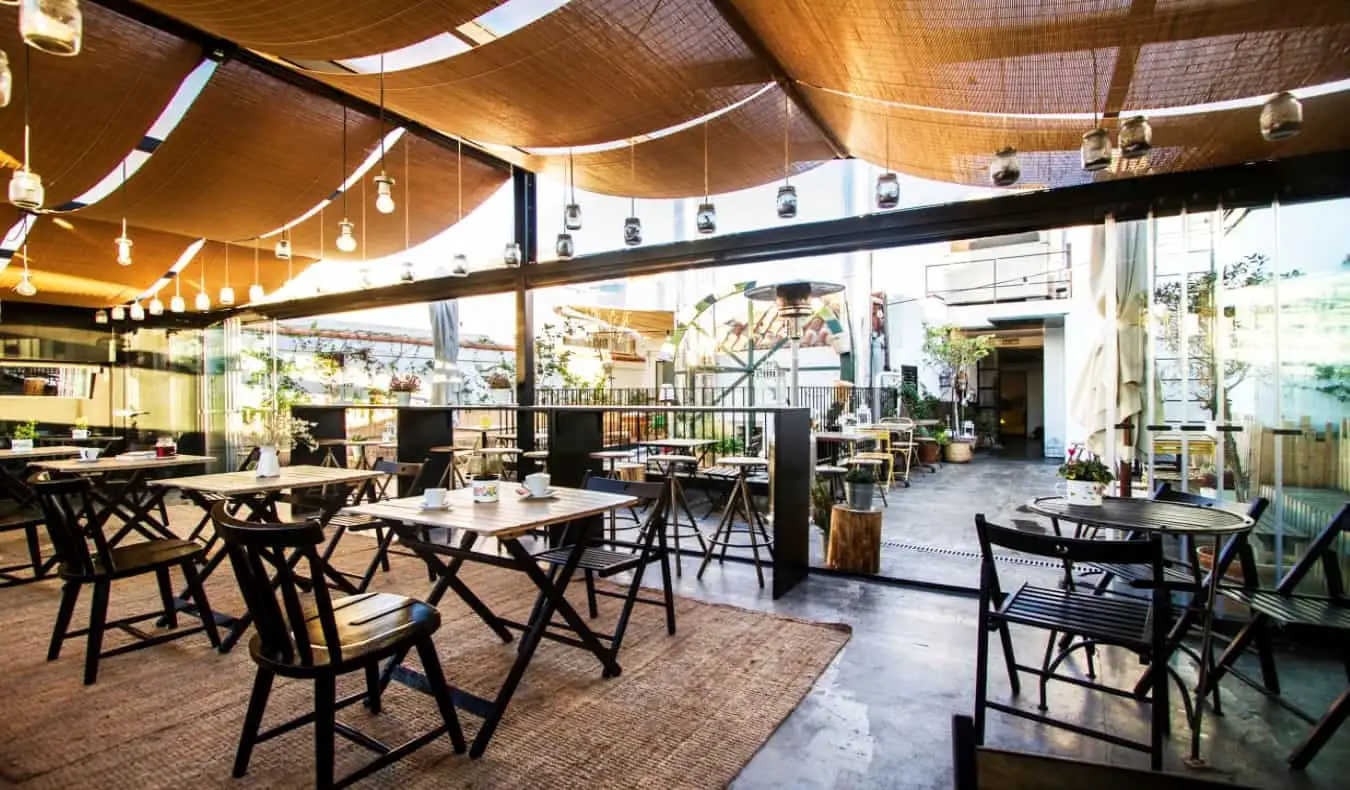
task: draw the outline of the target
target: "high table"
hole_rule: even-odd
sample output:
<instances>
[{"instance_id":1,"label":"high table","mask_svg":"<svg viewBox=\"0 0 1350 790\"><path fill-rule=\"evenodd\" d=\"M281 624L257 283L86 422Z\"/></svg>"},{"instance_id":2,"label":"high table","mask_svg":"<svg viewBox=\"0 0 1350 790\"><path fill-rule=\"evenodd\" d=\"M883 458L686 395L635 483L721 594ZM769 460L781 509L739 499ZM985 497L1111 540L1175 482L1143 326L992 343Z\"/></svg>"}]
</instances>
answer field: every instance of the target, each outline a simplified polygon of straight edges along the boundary
<instances>
[{"instance_id":1,"label":"high table","mask_svg":"<svg viewBox=\"0 0 1350 790\"><path fill-rule=\"evenodd\" d=\"M1031 511L1050 518L1056 534L1061 534L1059 520L1077 523L1080 535L1084 527L1111 528L1127 532L1152 532L1192 539L1210 537L1213 541L1213 556L1217 562L1225 536L1245 540L1254 526L1253 520L1246 515L1214 506L1131 498L1104 497L1101 506L1070 505L1064 496L1035 498L1027 505ZM1200 756L1200 741L1203 721L1204 695L1208 687L1209 658L1212 644L1215 600L1220 577L1211 571L1204 583L1204 603L1202 615L1202 635L1195 702L1191 722L1191 752L1188 765L1201 768L1205 763ZM1163 661L1167 657L1154 657Z\"/></svg>"},{"instance_id":2,"label":"high table","mask_svg":"<svg viewBox=\"0 0 1350 790\"><path fill-rule=\"evenodd\" d=\"M151 472L188 466L202 466L214 462L214 457L182 454L160 457L135 454L124 454L119 456L101 457L88 461L78 459L37 462L36 466L59 476L84 476L93 482L92 499L102 506L100 512L90 516L99 525L114 514L124 521L124 525L108 542L114 547L131 532L135 531L150 539L179 537L169 528L163 502L168 489L152 489L148 477ZM118 474L130 471L130 477L118 479ZM157 509L162 520L153 513Z\"/></svg>"},{"instance_id":3,"label":"high table","mask_svg":"<svg viewBox=\"0 0 1350 790\"><path fill-rule=\"evenodd\" d=\"M685 454L693 456L699 459L701 464L708 447L717 444L717 440L711 439L685 438L668 438L664 439L656 439L639 442L640 445L665 451L673 451L677 454Z\"/></svg>"},{"instance_id":4,"label":"high table","mask_svg":"<svg viewBox=\"0 0 1350 790\"><path fill-rule=\"evenodd\" d=\"M345 469L337 466L282 466L277 477L258 477L256 471L240 471L153 480L148 484L160 488L160 499L169 489L177 489L195 504L208 512L217 502L226 501L248 510L247 520L257 522L280 522L275 506L284 494L318 488L326 490L319 504L319 522L325 525L345 502L353 489L384 473L365 469ZM253 619L246 613L235 618L216 610L217 623L229 629L221 643L220 652L229 652ZM323 571L331 586L348 593L357 592L351 581L326 564ZM200 574L204 582L219 566L226 556L224 544L215 547ZM185 591L177 599L177 608L196 614ZM217 541L214 537L207 542L208 552ZM293 554L292 563L299 557Z\"/></svg>"},{"instance_id":5,"label":"high table","mask_svg":"<svg viewBox=\"0 0 1350 790\"><path fill-rule=\"evenodd\" d=\"M468 753L472 759L482 756L540 642L543 637L585 649L596 657L603 669L602 678L618 677L622 668L564 596L598 520L591 517L639 503L634 497L560 487L552 499L525 500L505 490L497 503L473 503L471 489L458 489L447 493L448 509L422 509L421 498L406 498L346 507L343 512L372 516L393 524L402 546L414 552L440 575L425 600L435 607L450 589L504 642L512 641L512 628L523 632L515 661L493 700L458 689L455 695L456 707L485 719ZM502 618L491 611L457 575L467 560L522 572L539 590L529 621L523 623ZM571 522L569 559L551 575L543 570L518 539L531 531ZM394 656L381 674L382 686L394 679L423 691L427 690L425 677L401 666L404 654ZM479 538L493 538L508 552L506 557L473 549ZM562 616L569 635L553 634L548 629L555 613ZM448 532L461 529L462 537L454 543Z\"/></svg>"}]
</instances>

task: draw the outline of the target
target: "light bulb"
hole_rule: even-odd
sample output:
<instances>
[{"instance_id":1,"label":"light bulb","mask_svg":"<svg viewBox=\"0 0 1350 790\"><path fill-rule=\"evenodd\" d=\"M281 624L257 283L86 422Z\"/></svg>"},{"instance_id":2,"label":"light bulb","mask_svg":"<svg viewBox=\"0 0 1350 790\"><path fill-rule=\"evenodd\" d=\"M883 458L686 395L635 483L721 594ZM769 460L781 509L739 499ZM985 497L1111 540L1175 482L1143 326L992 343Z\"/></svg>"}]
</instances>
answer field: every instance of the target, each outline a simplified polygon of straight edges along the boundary
<instances>
[{"instance_id":1,"label":"light bulb","mask_svg":"<svg viewBox=\"0 0 1350 790\"><path fill-rule=\"evenodd\" d=\"M357 242L353 235L354 231L354 224L345 218L339 223L339 235L336 241L336 246L340 251L350 253L357 249Z\"/></svg>"},{"instance_id":2,"label":"light bulb","mask_svg":"<svg viewBox=\"0 0 1350 790\"><path fill-rule=\"evenodd\" d=\"M878 176L875 189L875 202L878 209L891 209L897 207L900 199L900 188L897 174L893 172L886 172Z\"/></svg>"},{"instance_id":3,"label":"light bulb","mask_svg":"<svg viewBox=\"0 0 1350 790\"><path fill-rule=\"evenodd\" d=\"M470 274L467 268L467 257L461 253L455 255L453 259L453 265L449 276L456 277L466 277Z\"/></svg>"},{"instance_id":4,"label":"light bulb","mask_svg":"<svg viewBox=\"0 0 1350 790\"><path fill-rule=\"evenodd\" d=\"M164 314L165 310L164 304L156 294L149 303L148 308L149 315L154 316L160 316Z\"/></svg>"},{"instance_id":5,"label":"light bulb","mask_svg":"<svg viewBox=\"0 0 1350 790\"><path fill-rule=\"evenodd\" d=\"M128 266L132 264L131 248L134 242L124 235L119 237L114 241L117 248L117 263L122 266Z\"/></svg>"},{"instance_id":6,"label":"light bulb","mask_svg":"<svg viewBox=\"0 0 1350 790\"><path fill-rule=\"evenodd\" d=\"M275 257L280 260L290 260L292 256L291 243L289 239L281 238L276 242L275 249Z\"/></svg>"},{"instance_id":7,"label":"light bulb","mask_svg":"<svg viewBox=\"0 0 1350 790\"><path fill-rule=\"evenodd\" d=\"M123 321L126 317L126 308L122 305L116 305L111 308L111 319L114 321Z\"/></svg>"},{"instance_id":8,"label":"light bulb","mask_svg":"<svg viewBox=\"0 0 1350 790\"><path fill-rule=\"evenodd\" d=\"M673 359L675 351L673 343L671 339L667 338L660 348L659 351L659 359L662 361L669 361Z\"/></svg>"},{"instance_id":9,"label":"light bulb","mask_svg":"<svg viewBox=\"0 0 1350 790\"><path fill-rule=\"evenodd\" d=\"M38 174L23 168L14 171L9 184L9 201L18 208L29 211L35 211L41 208L45 198L45 192L41 178Z\"/></svg>"},{"instance_id":10,"label":"light bulb","mask_svg":"<svg viewBox=\"0 0 1350 790\"><path fill-rule=\"evenodd\" d=\"M130 318L134 321L143 321L146 316L145 310L138 300L132 303L129 312Z\"/></svg>"},{"instance_id":11,"label":"light bulb","mask_svg":"<svg viewBox=\"0 0 1350 790\"><path fill-rule=\"evenodd\" d=\"M25 271L20 280L15 286L14 290L19 296L30 297L37 295L37 288L32 282L27 271Z\"/></svg>"},{"instance_id":12,"label":"light bulb","mask_svg":"<svg viewBox=\"0 0 1350 790\"><path fill-rule=\"evenodd\" d=\"M400 277L401 282L410 283L415 281L415 276L414 265L412 261L405 261L402 266L402 271Z\"/></svg>"},{"instance_id":13,"label":"light bulb","mask_svg":"<svg viewBox=\"0 0 1350 790\"><path fill-rule=\"evenodd\" d=\"M382 171L380 175L374 178L377 190L376 207L378 212L389 215L395 211L396 205L392 193L392 188L395 182L393 178L389 177Z\"/></svg>"},{"instance_id":14,"label":"light bulb","mask_svg":"<svg viewBox=\"0 0 1350 790\"><path fill-rule=\"evenodd\" d=\"M186 311L186 303L184 299L181 295L176 295L171 298L169 308L172 313L182 313Z\"/></svg>"},{"instance_id":15,"label":"light bulb","mask_svg":"<svg viewBox=\"0 0 1350 790\"><path fill-rule=\"evenodd\" d=\"M7 56L3 51L0 51L0 107L8 106L10 102L12 90L12 75Z\"/></svg>"},{"instance_id":16,"label":"light bulb","mask_svg":"<svg viewBox=\"0 0 1350 790\"><path fill-rule=\"evenodd\" d=\"M94 313L94 323L101 325L106 325L109 321L108 315L106 311L101 308Z\"/></svg>"},{"instance_id":17,"label":"light bulb","mask_svg":"<svg viewBox=\"0 0 1350 790\"><path fill-rule=\"evenodd\" d=\"M218 297L219 304L226 306L234 304L235 298L234 290L229 286L223 286L220 290Z\"/></svg>"},{"instance_id":18,"label":"light bulb","mask_svg":"<svg viewBox=\"0 0 1350 790\"><path fill-rule=\"evenodd\" d=\"M260 283L255 283L250 286L248 293L248 300L250 303L254 303L262 301L266 295L263 287Z\"/></svg>"},{"instance_id":19,"label":"light bulb","mask_svg":"<svg viewBox=\"0 0 1350 790\"><path fill-rule=\"evenodd\" d=\"M506 267L515 268L521 266L522 256L521 246L515 242L508 242L505 246L503 256L503 260Z\"/></svg>"},{"instance_id":20,"label":"light bulb","mask_svg":"<svg viewBox=\"0 0 1350 790\"><path fill-rule=\"evenodd\" d=\"M82 37L82 15L77 0L23 0L19 16L19 28L24 41L30 46L47 53L60 56L74 56L80 53Z\"/></svg>"},{"instance_id":21,"label":"light bulb","mask_svg":"<svg viewBox=\"0 0 1350 790\"><path fill-rule=\"evenodd\" d=\"M210 309L211 304L209 296L203 291L199 291L195 298L194 305L195 309L204 312Z\"/></svg>"}]
</instances>

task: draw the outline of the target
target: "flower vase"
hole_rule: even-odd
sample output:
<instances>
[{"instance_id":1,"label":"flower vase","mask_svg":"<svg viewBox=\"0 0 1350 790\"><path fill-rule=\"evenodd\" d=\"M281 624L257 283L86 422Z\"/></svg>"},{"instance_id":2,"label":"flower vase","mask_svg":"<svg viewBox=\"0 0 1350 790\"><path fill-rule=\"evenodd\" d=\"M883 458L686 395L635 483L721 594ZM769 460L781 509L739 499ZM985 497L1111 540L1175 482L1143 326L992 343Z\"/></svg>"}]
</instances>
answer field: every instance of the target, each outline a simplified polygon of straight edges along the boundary
<instances>
[{"instance_id":1,"label":"flower vase","mask_svg":"<svg viewBox=\"0 0 1350 790\"><path fill-rule=\"evenodd\" d=\"M77 440L88 440L90 432L88 429L77 429L72 429L72 439Z\"/></svg>"},{"instance_id":2,"label":"flower vase","mask_svg":"<svg viewBox=\"0 0 1350 790\"><path fill-rule=\"evenodd\" d=\"M1064 480L1065 498L1069 505L1088 506L1102 506L1102 498L1105 488L1105 484L1089 480Z\"/></svg>"},{"instance_id":3,"label":"flower vase","mask_svg":"<svg viewBox=\"0 0 1350 790\"><path fill-rule=\"evenodd\" d=\"M411 402L412 393L408 391L396 391L395 394L397 405L402 406L409 406Z\"/></svg>"},{"instance_id":4,"label":"flower vase","mask_svg":"<svg viewBox=\"0 0 1350 790\"><path fill-rule=\"evenodd\" d=\"M264 446L260 448L256 469L256 478L272 478L280 476L280 462L277 446Z\"/></svg>"}]
</instances>

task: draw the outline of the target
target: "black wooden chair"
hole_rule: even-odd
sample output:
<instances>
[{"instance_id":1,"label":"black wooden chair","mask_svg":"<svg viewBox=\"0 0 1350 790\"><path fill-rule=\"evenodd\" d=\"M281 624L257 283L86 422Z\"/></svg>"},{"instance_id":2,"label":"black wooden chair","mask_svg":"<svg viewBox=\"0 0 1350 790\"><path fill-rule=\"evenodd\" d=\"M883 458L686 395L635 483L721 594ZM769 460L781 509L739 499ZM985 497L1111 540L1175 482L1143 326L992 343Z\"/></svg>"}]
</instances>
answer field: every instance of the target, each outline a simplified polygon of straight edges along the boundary
<instances>
[{"instance_id":1,"label":"black wooden chair","mask_svg":"<svg viewBox=\"0 0 1350 790\"><path fill-rule=\"evenodd\" d=\"M337 513L329 519L326 526L334 530L321 558L339 574L355 581L357 590L363 592L369 587L378 568L388 573L390 569L388 554L396 533L386 520L366 515L343 513ZM339 543L347 532L360 532L374 530L376 541L376 548L366 568L360 573L344 571L331 565L330 561ZM386 474L382 485L374 490L379 499L387 499L389 486L397 486L397 481L404 477L411 478L405 496L420 496L426 487L423 477L428 465L426 459L421 463L404 463L382 459L375 462L374 470Z\"/></svg>"},{"instance_id":2,"label":"black wooden chair","mask_svg":"<svg viewBox=\"0 0 1350 790\"><path fill-rule=\"evenodd\" d=\"M583 552L577 568L583 570L590 618L598 617L597 595L624 600L613 634L596 633L596 637L609 642L612 657L617 657L632 611L637 603L659 606L665 610L667 631L670 636L676 634L676 620L666 533L666 520L671 504L667 495L668 487L658 482L638 482L591 476L585 480L584 486L586 490L636 497L653 503L647 510L645 521L635 542L607 539L598 535ZM641 594L641 584L646 566L659 562L662 574L663 594L660 599L645 597ZM565 564L571 553L571 546L564 545L536 553L535 559L550 564L552 573ZM618 592L596 587L596 577L605 579L625 572L632 574L625 590Z\"/></svg>"},{"instance_id":3,"label":"black wooden chair","mask_svg":"<svg viewBox=\"0 0 1350 790\"><path fill-rule=\"evenodd\" d=\"M983 743L987 708L1148 753L1154 770L1161 768L1163 741L1169 722L1167 679L1170 674L1185 691L1174 672L1155 673L1151 691L1151 738L1147 744L988 700L989 642L991 631L999 634L1013 696L1020 694L1019 671L1040 678L1040 711L1046 711L1046 683L1053 679L1124 697L1134 697L1134 692L1055 672L1058 666L1078 648L1089 649L1099 645L1122 647L1138 654L1145 662L1165 657L1166 624L1170 621L1166 585L1156 585L1149 601L1117 596L1102 596L1075 590L1071 582L1072 565L1086 562L1148 565L1159 578L1163 568L1161 541L1157 538L1119 541L1091 540L1029 533L992 525L977 513L975 520L982 552L977 653L977 681L974 719L977 743ZM1022 584L1014 593L1003 592L994 555L995 546L1064 563L1065 589ZM1029 626L1050 632L1041 667L1016 663L1009 625ZM1073 643L1055 652L1057 636L1065 633L1074 635Z\"/></svg>"},{"instance_id":4,"label":"black wooden chair","mask_svg":"<svg viewBox=\"0 0 1350 790\"><path fill-rule=\"evenodd\" d=\"M250 656L258 667L233 767L234 777L245 775L254 746L305 724L314 723L316 786L322 790L346 786L372 774L448 733L455 753L464 753L466 746L453 703L453 689L447 687L432 637L442 622L436 608L406 596L383 593L365 593L332 599L325 584L309 584L296 570L303 561L312 580L322 577L322 563L317 549L324 539L322 526L315 520L277 524L246 522L228 514L223 502L212 508L214 526L223 541L257 633L250 640ZM335 719L335 712L363 700L372 714L381 712L380 662L415 648L443 720L439 727L393 748ZM259 732L275 676L313 680L315 708L312 712ZM339 734L379 755L373 761L335 782L334 778L335 735ZM366 689L337 700L336 678L352 672L364 672ZM312 591L312 598L302 599L302 588Z\"/></svg>"},{"instance_id":5,"label":"black wooden chair","mask_svg":"<svg viewBox=\"0 0 1350 790\"><path fill-rule=\"evenodd\" d=\"M89 480L78 478L38 483L36 487L50 539L60 559L59 577L63 580L62 596L47 657L49 661L58 659L64 639L83 635L87 637L84 684L96 683L99 659L174 640L205 630L213 648L220 645L216 625L196 567L205 557L205 549L196 542L178 539L157 539L111 548L103 531L103 520L96 518ZM155 573L164 610L110 621L106 619L112 581ZM168 571L176 565L181 569L203 625L177 630L177 609ZM88 628L68 631L79 593L85 585L94 587ZM107 628L117 628L135 637L137 641L104 651L101 644ZM137 623L160 616L173 631L152 636L132 626ZM93 541L92 552L86 536Z\"/></svg>"},{"instance_id":6,"label":"black wooden chair","mask_svg":"<svg viewBox=\"0 0 1350 790\"><path fill-rule=\"evenodd\" d=\"M1307 737L1287 759L1292 768L1303 769L1350 715L1350 607L1336 547L1337 540L1350 533L1350 503L1347 503L1311 543L1304 554L1273 590L1261 590L1253 574L1245 574L1247 582L1240 586L1220 586L1220 593L1250 609L1252 618L1233 639L1219 658L1209 681L1214 687L1225 674L1231 673L1275 698L1281 705L1314 726ZM1318 720L1280 696L1280 685L1268 632L1272 624L1302 626L1323 633L1339 633L1344 649L1347 688ZM1257 646L1263 678L1260 686L1233 667L1237 659L1254 641ZM1298 587L1320 563L1326 586L1326 596L1298 593Z\"/></svg>"},{"instance_id":7,"label":"black wooden chair","mask_svg":"<svg viewBox=\"0 0 1350 790\"><path fill-rule=\"evenodd\" d=\"M216 502L230 501L230 497L222 494L211 492L196 492L193 497L205 511L199 522L189 534L189 539L197 541L207 525L211 522L210 509ZM241 472L248 471L255 468L260 455L260 447L254 445L238 465L236 471ZM229 511L232 515L236 514L242 505L238 502L232 502L229 507ZM207 540L205 544L209 553L217 539L214 535Z\"/></svg>"}]
</instances>

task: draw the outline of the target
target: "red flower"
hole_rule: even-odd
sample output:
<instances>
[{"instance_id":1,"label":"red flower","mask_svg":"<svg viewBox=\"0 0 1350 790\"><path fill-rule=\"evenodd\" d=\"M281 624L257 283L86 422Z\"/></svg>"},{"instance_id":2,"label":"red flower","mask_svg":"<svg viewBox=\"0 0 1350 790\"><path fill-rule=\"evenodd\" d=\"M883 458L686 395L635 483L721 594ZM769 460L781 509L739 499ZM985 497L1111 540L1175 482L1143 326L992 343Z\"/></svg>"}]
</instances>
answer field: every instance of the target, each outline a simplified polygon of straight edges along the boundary
<instances>
[{"instance_id":1,"label":"red flower","mask_svg":"<svg viewBox=\"0 0 1350 790\"><path fill-rule=\"evenodd\" d=\"M1073 460L1077 452L1077 447L1071 447L1068 451L1068 459Z\"/></svg>"}]
</instances>

